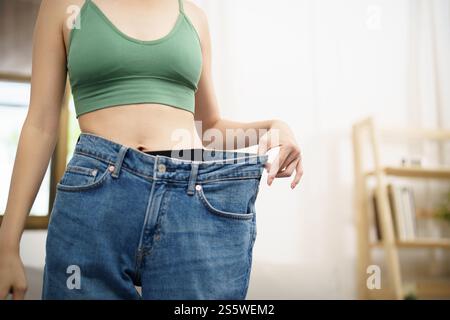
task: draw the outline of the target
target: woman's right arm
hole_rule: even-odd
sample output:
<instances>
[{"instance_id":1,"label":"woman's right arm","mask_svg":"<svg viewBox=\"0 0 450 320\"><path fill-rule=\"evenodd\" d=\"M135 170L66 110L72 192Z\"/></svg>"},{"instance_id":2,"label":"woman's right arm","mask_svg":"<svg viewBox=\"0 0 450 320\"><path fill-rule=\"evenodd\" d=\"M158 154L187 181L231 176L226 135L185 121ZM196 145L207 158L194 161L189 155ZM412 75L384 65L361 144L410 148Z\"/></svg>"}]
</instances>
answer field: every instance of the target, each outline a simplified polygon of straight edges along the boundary
<instances>
[{"instance_id":1,"label":"woman's right arm","mask_svg":"<svg viewBox=\"0 0 450 320\"><path fill-rule=\"evenodd\" d=\"M23 299L27 287L23 264L20 258L20 242L26 219L34 202L46 171L57 141L60 112L67 77L65 48L63 38L63 26L66 9L65 1L53 0L43 0L40 7L33 35L32 73L31 82L31 95L27 115L22 127L16 154L10 185L7 204L0 231L0 299L5 299L10 291L13 295L13 299Z\"/></svg>"}]
</instances>

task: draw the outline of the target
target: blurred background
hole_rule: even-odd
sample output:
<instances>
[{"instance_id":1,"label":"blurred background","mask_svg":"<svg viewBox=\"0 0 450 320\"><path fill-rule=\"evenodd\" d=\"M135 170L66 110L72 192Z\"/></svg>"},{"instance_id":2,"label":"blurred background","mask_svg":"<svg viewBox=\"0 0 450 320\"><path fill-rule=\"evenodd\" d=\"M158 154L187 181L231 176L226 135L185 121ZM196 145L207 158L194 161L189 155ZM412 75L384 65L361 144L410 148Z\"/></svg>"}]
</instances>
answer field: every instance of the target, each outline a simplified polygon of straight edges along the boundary
<instances>
[{"instance_id":1,"label":"blurred background","mask_svg":"<svg viewBox=\"0 0 450 320\"><path fill-rule=\"evenodd\" d=\"M446 0L239 0L194 0L208 15L212 39L214 84L223 116L240 122L277 118L285 120L294 130L303 152L304 175L297 189L290 190L290 179L278 179L268 188L263 177L257 204L257 235L248 299L361 299L382 297L391 298L450 298L450 89L450 1ZM0 213L4 211L18 139L29 104L32 36L39 0L0 0ZM72 100L69 96L67 118L57 155L52 161L61 163L49 168L31 213L35 218L23 235L21 254L28 271L30 286L27 299L39 299L42 271L45 255L46 219L61 165L69 160L79 133Z\"/></svg>"}]
</instances>

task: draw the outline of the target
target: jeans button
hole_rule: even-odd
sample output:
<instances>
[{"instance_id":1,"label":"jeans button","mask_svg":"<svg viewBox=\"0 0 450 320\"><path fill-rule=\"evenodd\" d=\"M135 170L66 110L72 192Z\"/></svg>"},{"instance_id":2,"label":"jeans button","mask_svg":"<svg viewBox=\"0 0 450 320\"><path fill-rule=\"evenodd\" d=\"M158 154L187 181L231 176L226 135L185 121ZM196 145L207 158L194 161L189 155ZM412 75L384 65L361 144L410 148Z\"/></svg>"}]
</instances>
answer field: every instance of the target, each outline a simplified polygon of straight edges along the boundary
<instances>
[{"instance_id":1,"label":"jeans button","mask_svg":"<svg viewBox=\"0 0 450 320\"><path fill-rule=\"evenodd\" d=\"M158 172L163 173L166 171L166 166L163 164L159 164L158 167Z\"/></svg>"}]
</instances>

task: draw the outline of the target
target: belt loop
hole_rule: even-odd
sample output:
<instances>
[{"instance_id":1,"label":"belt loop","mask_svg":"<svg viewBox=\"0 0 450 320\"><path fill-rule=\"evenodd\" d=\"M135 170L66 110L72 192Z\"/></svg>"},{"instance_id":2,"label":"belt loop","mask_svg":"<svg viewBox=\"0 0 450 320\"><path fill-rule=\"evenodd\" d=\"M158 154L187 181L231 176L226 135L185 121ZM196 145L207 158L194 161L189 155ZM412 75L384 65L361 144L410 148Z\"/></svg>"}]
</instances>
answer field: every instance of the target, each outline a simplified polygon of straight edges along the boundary
<instances>
[{"instance_id":1,"label":"belt loop","mask_svg":"<svg viewBox=\"0 0 450 320\"><path fill-rule=\"evenodd\" d=\"M128 146L122 145L118 153L117 158L114 165L114 170L111 175L115 178L118 178L120 170L122 166L123 162L123 160L127 151L129 148Z\"/></svg>"},{"instance_id":2,"label":"belt loop","mask_svg":"<svg viewBox=\"0 0 450 320\"><path fill-rule=\"evenodd\" d=\"M193 195L195 191L195 184L197 179L199 163L193 161L191 165L191 171L187 190L187 194L189 195Z\"/></svg>"}]
</instances>

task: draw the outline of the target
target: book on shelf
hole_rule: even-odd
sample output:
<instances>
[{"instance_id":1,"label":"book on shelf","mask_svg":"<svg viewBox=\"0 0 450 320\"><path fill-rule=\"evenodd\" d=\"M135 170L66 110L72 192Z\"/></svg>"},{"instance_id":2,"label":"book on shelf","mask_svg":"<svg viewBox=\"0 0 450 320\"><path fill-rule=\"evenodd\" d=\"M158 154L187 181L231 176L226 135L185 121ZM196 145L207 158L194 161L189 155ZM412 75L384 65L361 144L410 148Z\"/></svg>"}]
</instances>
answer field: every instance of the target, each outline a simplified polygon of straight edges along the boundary
<instances>
[{"instance_id":1,"label":"book on shelf","mask_svg":"<svg viewBox=\"0 0 450 320\"><path fill-rule=\"evenodd\" d=\"M417 225L416 218L416 212L414 198L414 194L412 188L410 187L401 186L400 189L401 197L402 197L401 201L403 209L405 226L405 231L404 240L408 240L416 238L416 223Z\"/></svg>"},{"instance_id":2,"label":"book on shelf","mask_svg":"<svg viewBox=\"0 0 450 320\"><path fill-rule=\"evenodd\" d=\"M416 211L414 195L413 189L410 186L390 183L388 186L388 196L390 211L392 215L391 217L393 221L395 234L398 240L411 240L415 238L417 233ZM382 240L381 223L379 215L380 214L377 202L376 194L374 191L372 198L376 236L378 241Z\"/></svg>"},{"instance_id":3,"label":"book on shelf","mask_svg":"<svg viewBox=\"0 0 450 320\"><path fill-rule=\"evenodd\" d=\"M379 213L376 194L377 193L373 192L372 197L374 220L375 233L377 242L382 240L380 221L379 218Z\"/></svg>"}]
</instances>

